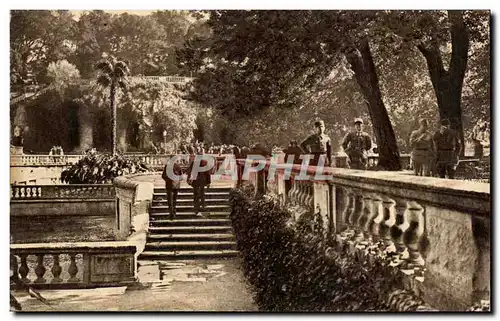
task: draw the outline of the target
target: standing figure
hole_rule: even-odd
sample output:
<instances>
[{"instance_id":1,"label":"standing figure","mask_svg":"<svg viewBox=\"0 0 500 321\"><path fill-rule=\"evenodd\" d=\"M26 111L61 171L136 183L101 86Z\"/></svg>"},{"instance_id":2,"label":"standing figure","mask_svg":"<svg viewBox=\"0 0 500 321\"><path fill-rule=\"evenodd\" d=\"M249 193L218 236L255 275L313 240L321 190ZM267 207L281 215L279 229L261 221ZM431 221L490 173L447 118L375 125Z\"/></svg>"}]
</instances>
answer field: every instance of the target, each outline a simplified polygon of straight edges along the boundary
<instances>
[{"instance_id":1,"label":"standing figure","mask_svg":"<svg viewBox=\"0 0 500 321\"><path fill-rule=\"evenodd\" d=\"M211 182L211 178L210 169L202 172L198 172L197 175L194 172L194 164L196 159L196 155L192 160L189 166L188 171L188 184L193 187L194 201L194 208L196 216L203 216L200 212L200 206L205 210L205 187L210 186ZM207 166L207 161L203 159L200 162L200 167L204 167Z\"/></svg>"},{"instance_id":2,"label":"standing figure","mask_svg":"<svg viewBox=\"0 0 500 321\"><path fill-rule=\"evenodd\" d=\"M314 123L316 133L311 135L299 145L305 153L312 154L314 155L314 159L311 160L310 164L314 166L318 165L320 157L323 155L325 156L325 161L324 166L330 166L331 162L331 141L329 136L324 133L325 129L325 125L323 121L319 120Z\"/></svg>"},{"instance_id":3,"label":"standing figure","mask_svg":"<svg viewBox=\"0 0 500 321\"><path fill-rule=\"evenodd\" d=\"M23 138L22 134L21 129L19 126L15 126L13 135L12 139L11 144L16 147L22 147L23 145Z\"/></svg>"},{"instance_id":4,"label":"standing figure","mask_svg":"<svg viewBox=\"0 0 500 321\"><path fill-rule=\"evenodd\" d=\"M352 169L361 169L366 170L368 163L368 157L367 152L371 149L372 145L371 137L367 133L362 131L363 124L363 120L357 117L354 121L355 130L347 134L344 138L342 144L344 151L348 157L348 167Z\"/></svg>"},{"instance_id":5,"label":"standing figure","mask_svg":"<svg viewBox=\"0 0 500 321\"><path fill-rule=\"evenodd\" d=\"M169 160L165 166L162 174L162 178L165 182L165 186L167 199L170 215L170 219L174 219L176 215L176 208L178 192L180 188L182 177L182 169L177 161L172 162ZM171 173L167 170L169 166L172 168L172 173L174 174L172 177Z\"/></svg>"},{"instance_id":6,"label":"standing figure","mask_svg":"<svg viewBox=\"0 0 500 321\"><path fill-rule=\"evenodd\" d=\"M289 143L288 149L287 147L284 151L285 155L285 161L284 159L285 164L287 162L289 157L292 156L293 158L293 164L301 164L302 161L299 156L303 154L303 150L299 147L297 141L293 140Z\"/></svg>"},{"instance_id":7,"label":"standing figure","mask_svg":"<svg viewBox=\"0 0 500 321\"><path fill-rule=\"evenodd\" d=\"M416 176L430 176L431 167L434 160L434 150L432 134L429 129L429 127L427 119L420 119L420 128L412 132L410 136L410 146L412 150L412 154L411 155Z\"/></svg>"},{"instance_id":8,"label":"standing figure","mask_svg":"<svg viewBox=\"0 0 500 321\"><path fill-rule=\"evenodd\" d=\"M433 136L434 145L436 149L436 164L439 177L443 178L448 177L449 179L453 179L455 175L455 171L458 164L459 156L462 148L460 140L456 131L450 129L450 121L444 118L441 122L441 127Z\"/></svg>"}]
</instances>

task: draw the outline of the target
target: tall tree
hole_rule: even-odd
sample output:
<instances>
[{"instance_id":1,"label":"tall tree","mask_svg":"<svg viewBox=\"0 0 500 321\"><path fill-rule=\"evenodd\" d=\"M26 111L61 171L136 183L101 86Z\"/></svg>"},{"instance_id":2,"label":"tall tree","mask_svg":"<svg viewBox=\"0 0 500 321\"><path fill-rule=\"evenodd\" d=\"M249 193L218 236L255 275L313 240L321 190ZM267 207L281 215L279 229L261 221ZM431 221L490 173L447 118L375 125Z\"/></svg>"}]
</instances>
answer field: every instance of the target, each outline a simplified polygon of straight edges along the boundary
<instances>
[{"instance_id":1,"label":"tall tree","mask_svg":"<svg viewBox=\"0 0 500 321\"><path fill-rule=\"evenodd\" d=\"M126 63L113 56L109 56L95 64L99 74L97 80L98 84L104 87L109 87L110 91L110 106L112 113L112 152L115 156L117 152L117 125L116 102L116 93L117 89L127 90L127 84L126 77L131 73Z\"/></svg>"},{"instance_id":2,"label":"tall tree","mask_svg":"<svg viewBox=\"0 0 500 321\"><path fill-rule=\"evenodd\" d=\"M101 10L85 11L79 18L77 24L77 33L75 34L74 41L77 47L73 62L80 71L83 78L90 78L95 71L94 66L95 61L100 60L103 53L111 53L111 46L110 41L112 29L112 23L113 17L112 15Z\"/></svg>"},{"instance_id":3,"label":"tall tree","mask_svg":"<svg viewBox=\"0 0 500 321\"><path fill-rule=\"evenodd\" d=\"M10 24L10 51L11 73L11 85L22 87L28 84L44 83L46 80L46 68L50 62L65 59L68 55L74 51L74 47L70 40L73 36L75 22L71 13L67 11L31 10L12 10Z\"/></svg>"},{"instance_id":4,"label":"tall tree","mask_svg":"<svg viewBox=\"0 0 500 321\"><path fill-rule=\"evenodd\" d=\"M246 115L273 106L295 106L298 98L306 90L315 86L331 74L333 68L339 64L344 55L350 64L370 112L380 150L380 166L389 170L400 170L399 155L394 132L382 99L375 65L370 45L370 35L364 31L373 23L377 23L379 18L376 12L304 11L212 11L208 23L214 35L209 39L188 43L185 50L180 54L181 62L198 72L199 76L194 83L193 98L205 102L222 109L233 115Z\"/></svg>"},{"instance_id":5,"label":"tall tree","mask_svg":"<svg viewBox=\"0 0 500 321\"><path fill-rule=\"evenodd\" d=\"M436 97L440 118L450 120L452 128L456 129L461 137L462 143L464 143L464 133L462 115L462 94L471 44L476 41L483 42L489 37L489 11L472 11L450 10L448 11L395 11L388 14L391 29L405 40L415 45L425 59L431 81Z\"/></svg>"}]
</instances>

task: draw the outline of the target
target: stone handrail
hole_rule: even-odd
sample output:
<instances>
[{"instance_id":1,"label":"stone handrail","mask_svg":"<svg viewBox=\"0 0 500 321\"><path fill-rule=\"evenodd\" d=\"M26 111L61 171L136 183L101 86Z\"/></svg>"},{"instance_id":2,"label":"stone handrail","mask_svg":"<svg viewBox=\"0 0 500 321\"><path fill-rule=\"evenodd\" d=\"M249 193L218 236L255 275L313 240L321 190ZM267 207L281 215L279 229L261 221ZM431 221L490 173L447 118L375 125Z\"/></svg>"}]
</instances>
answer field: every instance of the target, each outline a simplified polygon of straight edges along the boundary
<instances>
[{"instance_id":1,"label":"stone handrail","mask_svg":"<svg viewBox=\"0 0 500 321\"><path fill-rule=\"evenodd\" d=\"M347 168L347 159L348 159L347 155L336 155L332 157L335 159L335 167L340 168ZM411 158L411 155L409 154L401 154L400 157L400 162L402 170L407 169L410 167ZM380 157L376 154L371 154L373 155L368 155L368 168L376 167L378 163L378 157Z\"/></svg>"},{"instance_id":2,"label":"stone handrail","mask_svg":"<svg viewBox=\"0 0 500 321\"><path fill-rule=\"evenodd\" d=\"M18 278L26 284L36 288L85 288L89 287L125 285L135 282L137 269L135 255L137 247L129 242L80 242L78 243L48 243L10 244L11 262L11 275L17 274Z\"/></svg>"},{"instance_id":3,"label":"stone handrail","mask_svg":"<svg viewBox=\"0 0 500 321\"><path fill-rule=\"evenodd\" d=\"M278 195L290 206L299 208L299 212L321 212L328 236L338 244L354 249L367 249L374 246L389 253L395 265L402 265L402 271L411 274L411 289L419 293L429 302L435 302L441 308L447 310L464 309L481 299L489 299L490 287L490 232L491 200L489 184L429 177L419 177L398 172L352 170L337 168L324 168L322 174L329 178L316 176L318 168L310 165L305 172L313 176L311 180L299 180L300 165L280 164L274 175L274 181L268 181L264 186L260 183L262 176L269 175L268 171L259 172L251 181L257 190ZM286 171L290 172L291 180L285 180ZM239 160L239 166L245 161Z\"/></svg>"},{"instance_id":4,"label":"stone handrail","mask_svg":"<svg viewBox=\"0 0 500 321\"><path fill-rule=\"evenodd\" d=\"M11 201L41 200L58 199L58 200L65 199L100 199L105 200L114 199L115 191L112 184L74 184L70 185L11 185Z\"/></svg>"}]
</instances>

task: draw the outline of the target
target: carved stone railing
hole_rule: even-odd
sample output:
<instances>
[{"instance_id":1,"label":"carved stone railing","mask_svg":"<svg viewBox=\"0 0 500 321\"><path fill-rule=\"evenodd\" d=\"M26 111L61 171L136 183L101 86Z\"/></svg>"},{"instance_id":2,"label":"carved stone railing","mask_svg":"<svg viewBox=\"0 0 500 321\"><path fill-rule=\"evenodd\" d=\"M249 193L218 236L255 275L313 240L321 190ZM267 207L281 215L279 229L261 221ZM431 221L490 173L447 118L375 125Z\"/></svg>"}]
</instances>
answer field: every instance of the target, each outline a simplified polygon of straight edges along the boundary
<instances>
[{"instance_id":1,"label":"carved stone railing","mask_svg":"<svg viewBox=\"0 0 500 321\"><path fill-rule=\"evenodd\" d=\"M84 155L36 155L24 154L26 155L11 155L10 160L10 166L68 166L66 165L77 163Z\"/></svg>"},{"instance_id":2,"label":"carved stone railing","mask_svg":"<svg viewBox=\"0 0 500 321\"><path fill-rule=\"evenodd\" d=\"M84 242L80 243L48 243L10 244L11 262L11 275L17 274L18 278L23 282L34 288L82 288L125 285L135 282L137 275L137 262L135 258L136 246L128 242Z\"/></svg>"},{"instance_id":3,"label":"carved stone railing","mask_svg":"<svg viewBox=\"0 0 500 321\"><path fill-rule=\"evenodd\" d=\"M64 199L101 199L105 200L114 199L114 188L112 184L77 184L73 185L11 185L11 201L33 200Z\"/></svg>"},{"instance_id":4,"label":"carved stone railing","mask_svg":"<svg viewBox=\"0 0 500 321\"><path fill-rule=\"evenodd\" d=\"M399 172L366 171L337 168L324 168L321 174L329 178L315 179L317 167L311 166L306 170L311 177L310 181L295 180L301 169L299 165L279 164L274 176L275 182L268 182L264 192L277 194L285 198L290 207L298 205L310 211L312 205L322 213L326 229L339 248L347 247L351 251L368 251L373 245L389 256L392 265L397 265L408 278L409 288L423 297L426 301L443 310L456 310L465 309L481 299L489 300L490 288L490 227L491 201L489 184L406 175ZM261 171L250 181L256 189L263 188L257 182L270 172ZM292 170L291 181L285 181L285 170Z\"/></svg>"},{"instance_id":5,"label":"carved stone railing","mask_svg":"<svg viewBox=\"0 0 500 321\"><path fill-rule=\"evenodd\" d=\"M166 164L167 160L176 155L172 154L131 154L126 156L140 160L142 163L155 169L162 168ZM218 155L212 154L205 154L205 156L210 156L215 158L216 162L216 166L213 170L217 170L219 166L223 163L226 157L235 157L231 154ZM193 155L182 154L184 155L178 155L186 158L193 157ZM188 161L186 161L187 166Z\"/></svg>"}]
</instances>

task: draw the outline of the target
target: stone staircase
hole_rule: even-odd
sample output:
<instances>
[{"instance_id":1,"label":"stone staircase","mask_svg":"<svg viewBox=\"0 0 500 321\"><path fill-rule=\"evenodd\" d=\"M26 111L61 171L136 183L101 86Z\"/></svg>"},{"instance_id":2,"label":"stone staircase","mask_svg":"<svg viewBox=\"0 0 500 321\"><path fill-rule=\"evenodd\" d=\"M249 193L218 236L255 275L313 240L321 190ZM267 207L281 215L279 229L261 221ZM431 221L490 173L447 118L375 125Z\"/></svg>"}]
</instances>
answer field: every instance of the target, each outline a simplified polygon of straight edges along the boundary
<instances>
[{"instance_id":1,"label":"stone staircase","mask_svg":"<svg viewBox=\"0 0 500 321\"><path fill-rule=\"evenodd\" d=\"M205 191L205 203L206 207L202 212L203 216L199 217L195 215L194 209L193 190L189 188L181 188L178 195L176 216L175 220L170 219L168 205L164 188L154 188L153 202L150 211L150 222L149 232L145 249L138 259L145 260L174 260L207 259L231 257L237 256L236 245L229 217L230 208L229 195L230 188L210 188Z\"/></svg>"}]
</instances>

